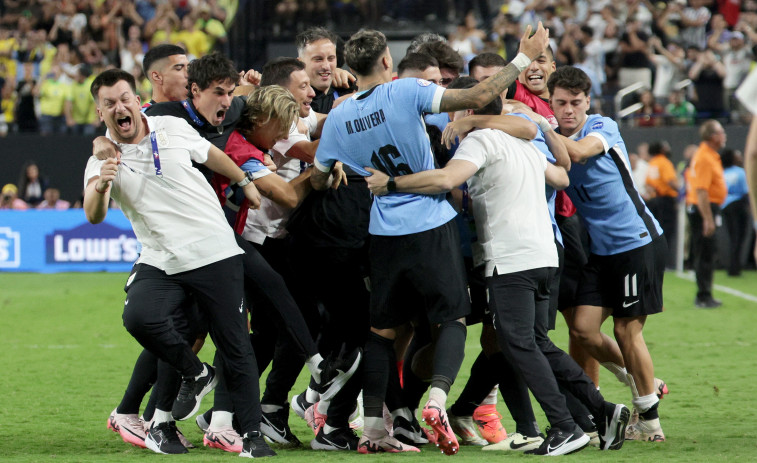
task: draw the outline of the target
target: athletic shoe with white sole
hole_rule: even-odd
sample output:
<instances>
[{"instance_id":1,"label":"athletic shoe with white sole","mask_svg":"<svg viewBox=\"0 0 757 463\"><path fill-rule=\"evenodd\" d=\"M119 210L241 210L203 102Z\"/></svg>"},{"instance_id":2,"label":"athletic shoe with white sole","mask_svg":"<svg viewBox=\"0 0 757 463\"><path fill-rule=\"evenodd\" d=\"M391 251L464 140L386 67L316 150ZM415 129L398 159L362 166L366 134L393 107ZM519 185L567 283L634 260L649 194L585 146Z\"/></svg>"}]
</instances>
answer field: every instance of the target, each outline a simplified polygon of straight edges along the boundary
<instances>
[{"instance_id":1,"label":"athletic shoe with white sole","mask_svg":"<svg viewBox=\"0 0 757 463\"><path fill-rule=\"evenodd\" d=\"M305 413L305 419L308 425L313 432L316 437L320 430L325 424L327 418L326 414L319 413L317 410L318 406L318 401L317 403L308 408Z\"/></svg>"},{"instance_id":2,"label":"athletic shoe with white sole","mask_svg":"<svg viewBox=\"0 0 757 463\"><path fill-rule=\"evenodd\" d=\"M215 448L233 453L238 453L242 452L243 440L241 436L231 427L220 427L222 428L215 429L209 428L205 434L203 440L203 445L207 447Z\"/></svg>"},{"instance_id":3,"label":"athletic shoe with white sole","mask_svg":"<svg viewBox=\"0 0 757 463\"><path fill-rule=\"evenodd\" d=\"M276 456L276 453L270 448L262 435L259 431L253 431L246 434L243 438L242 450L239 455L240 457L251 458L258 458Z\"/></svg>"},{"instance_id":4,"label":"athletic shoe with white sole","mask_svg":"<svg viewBox=\"0 0 757 463\"><path fill-rule=\"evenodd\" d=\"M630 418L630 411L624 404L613 404L609 402L605 402L604 407L604 416L600 418L597 423L597 429L600 442L599 450L619 450L622 446L625 439L625 434L627 425Z\"/></svg>"},{"instance_id":5,"label":"athletic shoe with white sole","mask_svg":"<svg viewBox=\"0 0 757 463\"><path fill-rule=\"evenodd\" d=\"M507 432L501 421L502 417L497 410L497 406L493 404L479 405L473 412L473 420L478 426L478 433L490 444L495 444L507 439Z\"/></svg>"},{"instance_id":6,"label":"athletic shoe with white sole","mask_svg":"<svg viewBox=\"0 0 757 463\"><path fill-rule=\"evenodd\" d=\"M510 451L523 452L538 449L544 440L543 436L529 437L516 432L517 433L510 433L508 437L498 443L485 446L482 450L487 451Z\"/></svg>"},{"instance_id":7,"label":"athletic shoe with white sole","mask_svg":"<svg viewBox=\"0 0 757 463\"><path fill-rule=\"evenodd\" d=\"M217 384L218 380L214 367L204 362L207 372L198 378L183 378L180 389L172 408L172 414L174 418L179 421L185 420L192 416L197 412L201 405L202 398L208 393L214 389Z\"/></svg>"},{"instance_id":8,"label":"athletic shoe with white sole","mask_svg":"<svg viewBox=\"0 0 757 463\"><path fill-rule=\"evenodd\" d=\"M446 410L442 407L433 399L429 399L423 409L422 414L423 421L430 427L436 437L436 445L445 455L453 455L457 453L459 449L459 444L455 435L449 423Z\"/></svg>"},{"instance_id":9,"label":"athletic shoe with white sole","mask_svg":"<svg viewBox=\"0 0 757 463\"><path fill-rule=\"evenodd\" d=\"M358 445L358 452L362 454L389 453L414 452L421 452L418 448L403 443L391 436L388 435L377 441L373 441L364 436L360 438Z\"/></svg>"},{"instance_id":10,"label":"athletic shoe with white sole","mask_svg":"<svg viewBox=\"0 0 757 463\"><path fill-rule=\"evenodd\" d=\"M296 415L303 419L307 419L305 417L306 410L311 407L315 403L311 403L306 400L306 391L299 394L294 396L293 395L291 402L291 406Z\"/></svg>"},{"instance_id":11,"label":"athletic shoe with white sole","mask_svg":"<svg viewBox=\"0 0 757 463\"><path fill-rule=\"evenodd\" d=\"M157 424L153 423L149 431L145 440L146 448L160 454L181 454L188 453L187 449L181 442L178 436L178 432L175 421L170 421Z\"/></svg>"},{"instance_id":12,"label":"athletic shoe with white sole","mask_svg":"<svg viewBox=\"0 0 757 463\"><path fill-rule=\"evenodd\" d=\"M407 445L415 447L429 443L429 441L423 429L415 418L410 422L402 416L397 416L393 423L393 436L401 442Z\"/></svg>"},{"instance_id":13,"label":"athletic shoe with white sole","mask_svg":"<svg viewBox=\"0 0 757 463\"><path fill-rule=\"evenodd\" d=\"M478 433L478 428L472 416L456 416L448 413L451 428L460 438L460 445L467 445L484 446L488 444L487 440L481 437Z\"/></svg>"},{"instance_id":14,"label":"athletic shoe with white sole","mask_svg":"<svg viewBox=\"0 0 757 463\"><path fill-rule=\"evenodd\" d=\"M645 420L639 419L635 425L629 426L626 428L625 437L626 440L631 440L651 442L664 442L666 439L664 434L658 423L655 427Z\"/></svg>"},{"instance_id":15,"label":"athletic shoe with white sole","mask_svg":"<svg viewBox=\"0 0 757 463\"><path fill-rule=\"evenodd\" d=\"M542 443L537 449L526 451L525 454L556 456L568 454L576 452L584 448L588 445L590 438L576 425L573 431L564 431L557 428L552 428L548 430L546 439Z\"/></svg>"},{"instance_id":16,"label":"athletic shoe with white sole","mask_svg":"<svg viewBox=\"0 0 757 463\"><path fill-rule=\"evenodd\" d=\"M203 414L198 414L195 420L198 427L203 433L207 432L208 429L210 425L210 420L212 420L212 418L209 420L205 413ZM212 416L212 410L211 412L211 418Z\"/></svg>"},{"instance_id":17,"label":"athletic shoe with white sole","mask_svg":"<svg viewBox=\"0 0 757 463\"><path fill-rule=\"evenodd\" d=\"M263 411L260 426L260 430L262 434L273 442L281 445L287 448L294 448L302 445L298 438L292 432L288 424L289 410L289 404L287 403L277 411L268 413Z\"/></svg>"},{"instance_id":18,"label":"athletic shoe with white sole","mask_svg":"<svg viewBox=\"0 0 757 463\"><path fill-rule=\"evenodd\" d=\"M145 432L142 420L135 414L118 414L115 408L110 415L107 422L107 428L120 435L123 441L129 444L142 448L146 448L145 440L147 433Z\"/></svg>"},{"instance_id":19,"label":"athletic shoe with white sole","mask_svg":"<svg viewBox=\"0 0 757 463\"><path fill-rule=\"evenodd\" d=\"M321 400L329 401L337 394L356 371L362 358L362 351L358 347L344 358L330 359L323 359L319 365L321 372L321 381L317 386L316 390L319 392Z\"/></svg>"},{"instance_id":20,"label":"athletic shoe with white sole","mask_svg":"<svg viewBox=\"0 0 757 463\"><path fill-rule=\"evenodd\" d=\"M338 428L329 433L325 433L325 429L321 428L316 438L311 441L310 445L312 449L319 450L329 450L333 451L344 450L357 450L358 448L359 438L351 428L348 427L344 428Z\"/></svg>"}]
</instances>

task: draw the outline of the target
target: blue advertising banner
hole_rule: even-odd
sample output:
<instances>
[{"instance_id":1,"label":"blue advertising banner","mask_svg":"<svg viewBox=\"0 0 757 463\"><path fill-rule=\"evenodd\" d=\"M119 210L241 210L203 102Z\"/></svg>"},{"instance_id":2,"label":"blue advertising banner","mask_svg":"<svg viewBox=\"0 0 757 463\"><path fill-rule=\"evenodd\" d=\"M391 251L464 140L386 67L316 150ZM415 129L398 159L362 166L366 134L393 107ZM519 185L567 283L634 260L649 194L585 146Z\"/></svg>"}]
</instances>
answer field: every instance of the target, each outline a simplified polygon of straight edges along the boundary
<instances>
[{"instance_id":1,"label":"blue advertising banner","mask_svg":"<svg viewBox=\"0 0 757 463\"><path fill-rule=\"evenodd\" d=\"M120 272L128 272L138 256L140 246L128 221L120 210L110 210L104 222L97 225L88 224L82 209L73 209L65 211L44 210L36 211L0 211L0 271L53 273L74 271L89 272L101 271Z\"/></svg>"}]
</instances>

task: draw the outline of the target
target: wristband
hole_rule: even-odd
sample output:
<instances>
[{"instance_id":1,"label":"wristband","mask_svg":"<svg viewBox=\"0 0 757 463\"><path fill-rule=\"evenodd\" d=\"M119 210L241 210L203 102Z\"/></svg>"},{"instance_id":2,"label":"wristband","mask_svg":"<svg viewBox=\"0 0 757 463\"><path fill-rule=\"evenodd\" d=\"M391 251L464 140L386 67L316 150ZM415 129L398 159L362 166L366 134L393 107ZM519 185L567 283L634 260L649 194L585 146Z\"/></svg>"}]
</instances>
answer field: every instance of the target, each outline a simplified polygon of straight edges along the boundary
<instances>
[{"instance_id":1,"label":"wristband","mask_svg":"<svg viewBox=\"0 0 757 463\"><path fill-rule=\"evenodd\" d=\"M545 133L550 132L553 130L551 125L548 120L544 117L542 116L540 121L538 123L539 128Z\"/></svg>"},{"instance_id":2,"label":"wristband","mask_svg":"<svg viewBox=\"0 0 757 463\"><path fill-rule=\"evenodd\" d=\"M519 72L521 72L529 66L533 60L526 55L526 54L521 52L510 62L518 68Z\"/></svg>"},{"instance_id":3,"label":"wristband","mask_svg":"<svg viewBox=\"0 0 757 463\"><path fill-rule=\"evenodd\" d=\"M249 172L245 172L245 177L235 184L240 188L245 186L253 181L252 174Z\"/></svg>"},{"instance_id":4,"label":"wristband","mask_svg":"<svg viewBox=\"0 0 757 463\"><path fill-rule=\"evenodd\" d=\"M98 190L97 186L97 182L94 187L95 191L100 194L103 195L109 191L110 185L107 185L105 189L102 191Z\"/></svg>"}]
</instances>

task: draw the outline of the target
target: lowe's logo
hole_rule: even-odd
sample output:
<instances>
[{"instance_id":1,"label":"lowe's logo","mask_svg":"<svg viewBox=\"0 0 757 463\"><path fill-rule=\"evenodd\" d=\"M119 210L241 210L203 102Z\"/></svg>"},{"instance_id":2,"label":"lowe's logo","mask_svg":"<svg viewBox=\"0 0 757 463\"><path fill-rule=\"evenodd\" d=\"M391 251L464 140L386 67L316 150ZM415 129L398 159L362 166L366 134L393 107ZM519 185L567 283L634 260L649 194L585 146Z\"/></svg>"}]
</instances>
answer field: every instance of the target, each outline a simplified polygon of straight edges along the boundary
<instances>
[{"instance_id":1,"label":"lowe's logo","mask_svg":"<svg viewBox=\"0 0 757 463\"><path fill-rule=\"evenodd\" d=\"M120 262L131 263L137 259L139 252L139 243L132 230L118 228L106 223L96 226L86 223L69 230L54 230L52 234L46 235L45 239L47 263L88 263Z\"/></svg>"},{"instance_id":2,"label":"lowe's logo","mask_svg":"<svg viewBox=\"0 0 757 463\"><path fill-rule=\"evenodd\" d=\"M14 231L9 227L0 227L0 268L17 268L20 266L21 256L21 252L20 233Z\"/></svg>"}]
</instances>

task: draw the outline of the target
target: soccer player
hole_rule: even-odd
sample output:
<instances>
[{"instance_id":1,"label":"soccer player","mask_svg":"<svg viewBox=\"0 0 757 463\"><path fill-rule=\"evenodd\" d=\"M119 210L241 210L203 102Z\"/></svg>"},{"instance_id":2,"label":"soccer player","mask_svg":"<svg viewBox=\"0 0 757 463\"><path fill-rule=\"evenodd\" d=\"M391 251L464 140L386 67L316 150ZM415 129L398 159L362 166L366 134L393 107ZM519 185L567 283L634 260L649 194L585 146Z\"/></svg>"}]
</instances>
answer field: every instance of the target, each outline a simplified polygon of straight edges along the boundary
<instances>
[{"instance_id":1,"label":"soccer player","mask_svg":"<svg viewBox=\"0 0 757 463\"><path fill-rule=\"evenodd\" d=\"M183 375L182 386L175 403L168 387L158 398L153 422L146 439L147 447L159 453L187 453L176 434L174 416L190 414L199 406L199 400L218 382L214 368L201 362L168 317L184 298L188 289L192 291L210 320L212 337L227 366L236 373L228 378L230 394L238 415L245 443L241 456L252 456L251 448L262 441L253 418L253 401L246 392L257 384L254 355L248 341L243 299L242 251L236 244L233 232L223 221L223 215L212 191L197 171L191 168L190 160L201 162L239 183L253 207L259 207L259 193L244 173L224 154L201 137L184 122L171 118L157 118L142 116L133 76L120 70L109 70L100 74L92 83L92 94L97 104L98 114L108 128L108 138L119 144L120 155L102 161L90 157L85 175L84 209L90 223L100 223L106 216L111 195L132 223L142 248L137 270L133 275L124 305L124 325L138 342Z\"/></svg>"},{"instance_id":2,"label":"soccer player","mask_svg":"<svg viewBox=\"0 0 757 463\"><path fill-rule=\"evenodd\" d=\"M642 334L642 330L648 316L662 311L662 290L666 253L666 243L659 225L647 208L632 181L627 152L616 122L600 115L589 115L591 81L584 72L574 67L566 66L556 70L549 79L550 102L572 162L570 174L571 185L566 191L576 207L591 238L589 262L582 271L577 292L577 307L573 327L576 337L591 355L614 372L620 380L624 375L633 395L633 403L640 416L637 424L628 427L627 438L654 441L664 441L657 410L659 400L655 387L653 363ZM617 346L604 341L600 329L602 323L610 314L613 318Z\"/></svg>"},{"instance_id":3,"label":"soccer player","mask_svg":"<svg viewBox=\"0 0 757 463\"><path fill-rule=\"evenodd\" d=\"M152 99L144 105L147 106L156 103L170 101L180 101L186 99L187 95L188 74L187 70L189 62L184 49L176 45L170 44L161 44L152 48L145 53L143 64L144 73L152 85Z\"/></svg>"},{"instance_id":4,"label":"soccer player","mask_svg":"<svg viewBox=\"0 0 757 463\"><path fill-rule=\"evenodd\" d=\"M624 406L605 402L590 380L572 358L555 346L547 337L550 281L558 264L552 224L544 190L544 178L552 188L566 188L569 179L564 168L555 166L531 143L499 131L484 129L465 134L454 157L444 168L395 177L396 191L431 195L445 192L468 180L478 234L484 254L490 308L501 348L515 365L545 412L552 426L545 441L527 453L542 455L561 455L580 450L588 444L589 438L572 419L557 383L583 397L593 408L601 427L602 450L622 448L625 427L631 412ZM498 115L503 111L501 101L497 97L492 103L477 111L458 111L453 115L456 120L475 114ZM375 194L385 194L389 176L368 167L373 174L367 181ZM551 132L548 122L541 117L541 123ZM537 139L544 143L543 135Z\"/></svg>"},{"instance_id":5,"label":"soccer player","mask_svg":"<svg viewBox=\"0 0 757 463\"><path fill-rule=\"evenodd\" d=\"M357 450L361 453L418 451L389 436L384 426L382 414L389 368L393 367L395 329L406 322L418 308L407 305L408 298L422 297L428 322L439 327L429 400L423 410L423 418L436 434L438 444L445 454L455 454L458 449L457 440L449 427L445 409L447 394L463 360L466 331L463 318L470 311L457 230L452 220L456 214L443 196L393 194L374 200L370 222L371 332L365 349L364 388L365 427ZM359 92L332 111L325 125L311 180L316 189L326 189L329 174L337 161L341 161L363 175L369 175L364 166L370 166L397 175L432 169L434 162L422 118L424 112L452 111L485 105L500 94L547 44L547 32L540 23L535 35L529 38L532 27L528 27L521 43L521 53L500 73L470 89L448 91L427 81L412 79L392 80L393 61L384 35L377 31L366 30L356 33L345 46L346 62L358 77Z\"/></svg>"}]
</instances>

